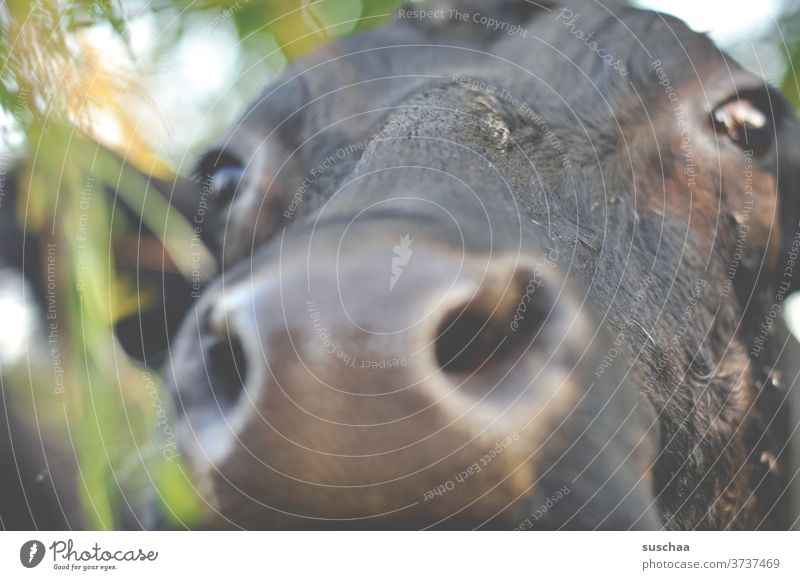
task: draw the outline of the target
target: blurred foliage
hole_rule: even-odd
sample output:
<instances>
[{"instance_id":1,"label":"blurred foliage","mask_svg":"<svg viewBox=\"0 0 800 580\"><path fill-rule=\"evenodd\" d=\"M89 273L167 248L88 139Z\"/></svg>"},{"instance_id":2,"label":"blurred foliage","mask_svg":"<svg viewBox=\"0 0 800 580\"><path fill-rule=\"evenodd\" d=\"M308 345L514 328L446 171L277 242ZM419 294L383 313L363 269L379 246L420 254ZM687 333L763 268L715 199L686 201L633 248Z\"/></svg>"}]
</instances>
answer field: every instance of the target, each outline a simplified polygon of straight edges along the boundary
<instances>
[{"instance_id":1,"label":"blurred foliage","mask_svg":"<svg viewBox=\"0 0 800 580\"><path fill-rule=\"evenodd\" d=\"M36 360L30 355L15 368L2 368L3 385L11 383L18 408L26 410L40 432L60 442L68 453L77 455L77 483L87 528L110 529L120 526L121 503L135 512L148 501L157 501L164 516L175 524L190 525L201 513L201 503L182 463L162 452L169 434L159 427L170 423L173 411L155 372L128 358L115 339L114 322L138 309L147 299L118 267L113 251L115 240L139 233L119 212L118 201L137 212L143 223L161 236L164 251L180 270L189 273L191 265L180 241L189 239L191 226L169 212L165 199L149 192L148 174L168 180L174 171L154 153L149 130L140 127L130 100L148 101L148 93L137 73L129 26L132 20L147 15L169 24L174 34L157 38L157 50L168 51L185 35L198 34L195 16L203 15L207 30L233 22L243 50L262 51L268 37L291 60L320 44L381 22L398 2L394 0L278 0L270 2L205 0L112 1L9 0L0 4L0 106L4 113L4 160L15 159L20 177L17 219L30 235L35 235L47 260L47 274L53 276L53 303L58 315L44 325L51 339L48 361ZM97 29L111 30L128 52L129 64L111 58L91 33ZM54 357L53 343L58 346L58 368Z\"/></svg>"},{"instance_id":2,"label":"blurred foliage","mask_svg":"<svg viewBox=\"0 0 800 580\"><path fill-rule=\"evenodd\" d=\"M227 10L233 20L242 39L265 33L273 34L287 58L295 58L312 50L321 43L350 34L379 23L392 12L399 2L395 0L371 0L363 2L356 0L275 0L268 2L237 0L215 2L224 14ZM191 1L183 3L189 6L194 5Z\"/></svg>"}]
</instances>

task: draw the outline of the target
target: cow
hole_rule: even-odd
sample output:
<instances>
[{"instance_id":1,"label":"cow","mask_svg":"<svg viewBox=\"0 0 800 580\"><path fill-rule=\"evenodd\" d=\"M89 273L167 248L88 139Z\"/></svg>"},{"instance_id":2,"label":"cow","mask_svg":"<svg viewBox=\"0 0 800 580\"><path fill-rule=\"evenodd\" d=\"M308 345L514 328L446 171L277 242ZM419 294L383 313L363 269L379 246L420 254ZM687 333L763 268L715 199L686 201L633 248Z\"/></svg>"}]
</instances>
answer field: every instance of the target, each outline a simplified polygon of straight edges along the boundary
<instances>
[{"instance_id":1,"label":"cow","mask_svg":"<svg viewBox=\"0 0 800 580\"><path fill-rule=\"evenodd\" d=\"M172 343L164 374L179 410L178 433L207 505L207 528L748 529L791 527L788 486L791 473L787 382L778 370L789 338L778 340L783 299L798 285L793 273L798 247L797 122L786 99L699 34L671 16L601 1L461 1L404 6L386 26L326 46L290 66L200 160L197 170L219 210L212 220L223 274L205 290Z\"/></svg>"},{"instance_id":2,"label":"cow","mask_svg":"<svg viewBox=\"0 0 800 580\"><path fill-rule=\"evenodd\" d=\"M197 163L194 188L181 184L174 203L216 253L220 274L199 293L175 276L158 310L123 322L118 329L131 354L160 369L179 412L175 429L206 509L201 526L208 529L785 529L797 524L791 486L795 470L789 445L796 422L790 412L796 343L782 324L783 299L799 285L793 275L799 247L797 122L785 97L683 23L669 16L600 0L436 0L402 7L386 25L328 45L290 65ZM8 511L19 526L61 526L63 518ZM40 467L20 466L19 437L10 437L9 458L22 483ZM25 432L15 417L7 434Z\"/></svg>"}]
</instances>

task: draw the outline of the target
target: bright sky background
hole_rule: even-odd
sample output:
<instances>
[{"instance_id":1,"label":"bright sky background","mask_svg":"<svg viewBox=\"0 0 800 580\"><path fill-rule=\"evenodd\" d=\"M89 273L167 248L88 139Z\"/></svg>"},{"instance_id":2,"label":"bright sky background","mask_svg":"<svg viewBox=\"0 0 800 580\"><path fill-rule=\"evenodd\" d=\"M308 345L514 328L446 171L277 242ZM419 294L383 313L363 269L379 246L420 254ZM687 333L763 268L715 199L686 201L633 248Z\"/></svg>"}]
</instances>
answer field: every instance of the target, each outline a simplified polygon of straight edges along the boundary
<instances>
[{"instance_id":1,"label":"bright sky background","mask_svg":"<svg viewBox=\"0 0 800 580\"><path fill-rule=\"evenodd\" d=\"M730 44L753 34L754 29L773 22L782 2L778 0L757 0L757 7L752 0L638 0L633 3L642 7L669 13L682 19L696 31L707 32L719 43Z\"/></svg>"},{"instance_id":2,"label":"bright sky background","mask_svg":"<svg viewBox=\"0 0 800 580\"><path fill-rule=\"evenodd\" d=\"M720 45L727 50L745 66L774 83L778 83L784 72L784 57L774 45L757 42L759 36L770 34L770 29L775 27L782 3L781 0L756 0L757 4L750 0L633 0L634 5L671 14L683 20L694 30L706 33Z\"/></svg>"}]
</instances>

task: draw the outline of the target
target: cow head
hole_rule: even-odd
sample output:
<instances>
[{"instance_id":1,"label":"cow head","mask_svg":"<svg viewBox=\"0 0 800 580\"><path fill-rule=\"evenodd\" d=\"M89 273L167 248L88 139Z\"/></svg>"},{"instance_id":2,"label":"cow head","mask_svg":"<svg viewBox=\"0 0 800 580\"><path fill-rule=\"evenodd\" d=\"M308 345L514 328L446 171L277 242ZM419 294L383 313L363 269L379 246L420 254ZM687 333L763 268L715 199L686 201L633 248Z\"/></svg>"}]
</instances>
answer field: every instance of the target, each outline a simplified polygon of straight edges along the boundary
<instances>
[{"instance_id":1,"label":"cow head","mask_svg":"<svg viewBox=\"0 0 800 580\"><path fill-rule=\"evenodd\" d=\"M207 224L217 240L223 272L185 319L165 371L179 407L182 442L206 500L210 527L753 527L769 525L773 504L775 439L763 436L771 423L768 343L770 307L793 287L787 261L799 220L792 186L799 159L787 143L797 127L785 100L759 78L746 72L704 37L662 14L591 2L538 6L510 1L459 9L481 17L455 19L446 4L438 14L402 10L387 28L356 36L293 65L245 114L235 128L202 158L200 202L217 208Z\"/></svg>"}]
</instances>

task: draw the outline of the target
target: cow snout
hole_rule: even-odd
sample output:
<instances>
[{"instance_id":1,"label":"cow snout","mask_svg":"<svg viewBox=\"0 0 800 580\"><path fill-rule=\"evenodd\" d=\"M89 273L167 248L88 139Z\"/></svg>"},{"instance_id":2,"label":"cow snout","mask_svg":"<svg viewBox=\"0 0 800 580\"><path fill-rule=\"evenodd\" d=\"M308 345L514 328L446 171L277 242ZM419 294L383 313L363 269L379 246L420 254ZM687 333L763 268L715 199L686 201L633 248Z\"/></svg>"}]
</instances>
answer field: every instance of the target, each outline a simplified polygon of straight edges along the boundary
<instances>
[{"instance_id":1,"label":"cow snout","mask_svg":"<svg viewBox=\"0 0 800 580\"><path fill-rule=\"evenodd\" d=\"M175 392L184 417L181 440L210 491L226 502L250 503L275 514L326 519L370 518L398 510L415 522L445 517L466 506L487 518L507 508L532 485L534 473L530 460L551 418L563 413L575 393L566 380L581 352L576 336L586 335L578 307L563 294L554 263L536 255L468 253L441 242L378 225L370 233L322 235L319 240L289 241L267 255L260 256L208 292L189 325L182 330L173 359ZM444 501L421 508L425 492L445 483L510 437L514 442L492 464ZM220 507L221 513L248 514L249 510ZM371 239L368 248L356 242Z\"/></svg>"},{"instance_id":2,"label":"cow snout","mask_svg":"<svg viewBox=\"0 0 800 580\"><path fill-rule=\"evenodd\" d=\"M437 377L450 382L472 384L489 375L499 377L513 369L533 343L548 316L556 316L549 291L529 268L513 263L511 257L496 264L464 262L436 249L419 251L419 264L409 268L399 288L392 287L389 258L378 255L316 265L312 274L305 267L262 273L236 283L233 288L221 288L217 299L209 303L205 322L207 366L215 398L222 408L235 405L248 389L258 392L293 358L311 377L357 395L387 395ZM395 370L393 380L376 379L375 371ZM492 379L482 384L486 396L497 396Z\"/></svg>"}]
</instances>

